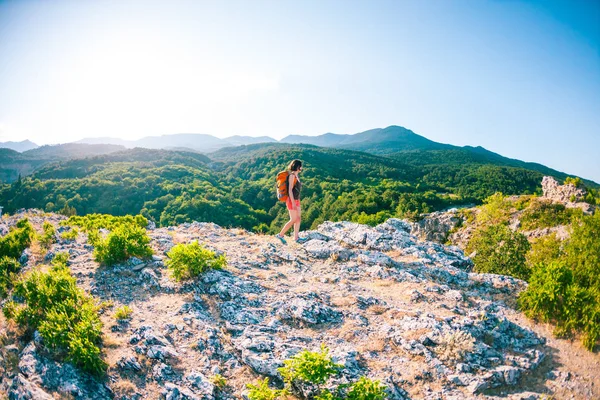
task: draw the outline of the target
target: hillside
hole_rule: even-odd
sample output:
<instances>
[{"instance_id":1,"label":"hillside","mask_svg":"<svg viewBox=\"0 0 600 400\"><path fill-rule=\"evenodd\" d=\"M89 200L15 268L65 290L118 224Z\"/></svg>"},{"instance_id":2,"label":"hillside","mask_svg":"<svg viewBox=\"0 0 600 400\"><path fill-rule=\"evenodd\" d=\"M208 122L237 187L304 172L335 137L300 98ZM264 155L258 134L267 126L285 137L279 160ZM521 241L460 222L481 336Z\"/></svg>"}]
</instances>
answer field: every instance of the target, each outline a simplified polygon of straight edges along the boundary
<instances>
[{"instance_id":1,"label":"hillside","mask_svg":"<svg viewBox=\"0 0 600 400\"><path fill-rule=\"evenodd\" d=\"M80 159L67 160L36 168L36 172L16 183L0 187L0 202L6 211L13 212L21 208L36 208L57 212L69 206L79 215L96 212L120 215L141 213L161 226L198 220L263 232L273 232L288 218L286 209L274 199L273 180L276 173L284 168L290 159L299 158L304 161L302 202L304 226L314 228L325 220L346 220L375 225L391 217L416 218L422 213L480 202L497 191L510 195L541 192L542 173L521 168L480 164L475 168L460 166L462 174L445 166L422 167L386 157L362 152L313 146L272 143L225 148L208 155L192 152L142 149L138 148Z\"/></svg>"},{"instance_id":2,"label":"hillside","mask_svg":"<svg viewBox=\"0 0 600 400\"><path fill-rule=\"evenodd\" d=\"M54 162L87 157L115 152L125 149L121 146L104 144L82 144L69 143L58 145L47 145L30 149L21 153L7 149L0 149L0 182L9 183L16 181L19 176L24 177L32 174L44 166Z\"/></svg>"},{"instance_id":3,"label":"hillside","mask_svg":"<svg viewBox=\"0 0 600 400\"><path fill-rule=\"evenodd\" d=\"M144 261L133 257L126 262L103 266L95 262L88 236L82 232L73 239L60 238L46 253L34 245L24 253L22 274L64 252L69 252L68 270L76 279L78 285L102 304L100 356L107 362L107 375L97 378L63 360L56 351L48 349L43 335L26 336L0 316L0 336L3 343L0 360L0 390L10 398L50 399L54 396L74 396L81 399L144 398L232 399L248 394L247 384L269 376L271 388L283 386L279 366L302 350L318 351L323 343L341 369L324 384L330 387L366 376L386 386L386 399L451 398L541 398L550 395L557 399L598 397L597 355L582 349L578 344L553 338L547 327L532 324L514 309L514 296L525 287L523 282L512 278L471 272L471 262L456 248L416 240L406 222L391 219L375 228L346 222L325 223L303 235L311 239L302 245L283 246L272 237L198 222L148 230L153 256ZM208 271L195 278L177 282L165 265L170 258L164 255L176 244L197 241L227 258L227 268ZM2 219L4 230L26 216L40 232L43 221L53 224L61 233L71 228L58 226L65 217L30 211ZM117 321L115 314L124 305L131 307L131 315ZM305 384L293 387L294 398L315 388Z\"/></svg>"}]
</instances>

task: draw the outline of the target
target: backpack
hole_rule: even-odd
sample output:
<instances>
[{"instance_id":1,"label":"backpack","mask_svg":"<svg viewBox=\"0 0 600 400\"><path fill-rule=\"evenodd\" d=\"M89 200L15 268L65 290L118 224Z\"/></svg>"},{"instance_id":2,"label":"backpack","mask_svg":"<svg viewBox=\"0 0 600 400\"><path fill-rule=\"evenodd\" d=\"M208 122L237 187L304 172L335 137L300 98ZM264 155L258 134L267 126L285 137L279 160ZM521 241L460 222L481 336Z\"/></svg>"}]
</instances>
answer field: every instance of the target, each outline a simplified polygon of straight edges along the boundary
<instances>
[{"instance_id":1,"label":"backpack","mask_svg":"<svg viewBox=\"0 0 600 400\"><path fill-rule=\"evenodd\" d=\"M276 189L277 197L279 201L286 202L288 198L288 183L289 173L286 169L286 171L278 172L276 180Z\"/></svg>"}]
</instances>

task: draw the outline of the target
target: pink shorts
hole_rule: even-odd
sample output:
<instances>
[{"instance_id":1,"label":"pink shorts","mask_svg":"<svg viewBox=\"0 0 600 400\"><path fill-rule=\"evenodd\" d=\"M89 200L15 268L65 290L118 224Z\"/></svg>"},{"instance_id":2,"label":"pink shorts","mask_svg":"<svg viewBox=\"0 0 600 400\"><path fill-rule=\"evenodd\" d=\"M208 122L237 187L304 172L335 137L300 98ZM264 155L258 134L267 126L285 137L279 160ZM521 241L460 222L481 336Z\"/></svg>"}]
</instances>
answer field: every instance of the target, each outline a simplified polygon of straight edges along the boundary
<instances>
[{"instance_id":1,"label":"pink shorts","mask_svg":"<svg viewBox=\"0 0 600 400\"><path fill-rule=\"evenodd\" d=\"M288 210L292 210L292 202L290 198L288 196L288 199L286 201L286 205ZM295 198L294 203L297 208L300 207L300 200Z\"/></svg>"}]
</instances>

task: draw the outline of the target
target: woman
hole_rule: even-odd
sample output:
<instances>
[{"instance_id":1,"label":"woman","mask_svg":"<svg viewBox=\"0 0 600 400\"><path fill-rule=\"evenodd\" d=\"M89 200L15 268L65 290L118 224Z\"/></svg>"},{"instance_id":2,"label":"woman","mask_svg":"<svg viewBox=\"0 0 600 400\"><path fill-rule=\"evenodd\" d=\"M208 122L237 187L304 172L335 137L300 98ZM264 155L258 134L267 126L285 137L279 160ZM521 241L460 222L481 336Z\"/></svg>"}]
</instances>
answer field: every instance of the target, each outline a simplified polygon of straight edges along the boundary
<instances>
[{"instance_id":1,"label":"woman","mask_svg":"<svg viewBox=\"0 0 600 400\"><path fill-rule=\"evenodd\" d=\"M302 184L299 179L298 175L302 170L302 162L296 159L291 162L288 167L288 199L286 200L286 204L290 217L290 219L276 236L282 243L286 244L284 236L291 227L294 226L294 240L298 243L302 243L306 239L299 239L299 234L301 219L300 194Z\"/></svg>"}]
</instances>

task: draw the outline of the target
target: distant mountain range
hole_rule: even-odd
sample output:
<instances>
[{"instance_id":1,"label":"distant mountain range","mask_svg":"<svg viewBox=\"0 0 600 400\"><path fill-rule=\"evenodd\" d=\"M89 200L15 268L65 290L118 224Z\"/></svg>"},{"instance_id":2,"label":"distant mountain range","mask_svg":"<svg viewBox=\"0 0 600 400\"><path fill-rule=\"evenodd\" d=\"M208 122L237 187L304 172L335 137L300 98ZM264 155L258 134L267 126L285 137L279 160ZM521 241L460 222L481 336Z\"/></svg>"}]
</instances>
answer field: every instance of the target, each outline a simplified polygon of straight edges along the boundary
<instances>
[{"instance_id":1,"label":"distant mountain range","mask_svg":"<svg viewBox=\"0 0 600 400\"><path fill-rule=\"evenodd\" d=\"M435 142L417 134L403 127L394 125L386 128L379 128L353 134L340 134L328 133L316 136L290 135L278 141L268 136L254 137L237 135L222 139L208 134L178 134L146 137L136 140L126 140L108 137L88 138L66 144L40 147L29 141L0 143L0 147L6 147L23 153L21 157L3 150L0 154L0 179L5 182L12 182L19 174L26 175L48 162L104 154L135 147L206 153L211 153L228 147L245 146L262 143L281 144L304 144L358 151L395 158L404 163L420 167L428 165L448 165L459 166L467 162L471 164L488 164L498 166L523 168L564 179L568 175L537 163L532 163L508 158L480 147L464 146L457 146ZM596 186L595 182L584 180L589 184Z\"/></svg>"},{"instance_id":2,"label":"distant mountain range","mask_svg":"<svg viewBox=\"0 0 600 400\"><path fill-rule=\"evenodd\" d=\"M23 140L25 141L16 142L12 141L4 142L0 142L0 148L5 148L13 150L19 152L23 152L29 150L34 149L38 147L38 145L28 140Z\"/></svg>"},{"instance_id":3,"label":"distant mountain range","mask_svg":"<svg viewBox=\"0 0 600 400\"><path fill-rule=\"evenodd\" d=\"M76 143L95 144L107 144L120 145L129 148L139 147L153 149L172 149L194 151L206 153L218 150L222 148L227 147L259 143L277 142L275 139L265 136L258 137L244 136L237 135L222 139L208 134L174 134L172 135L152 136L146 137L136 140L125 140L107 137L95 138L88 138L77 141Z\"/></svg>"}]
</instances>

